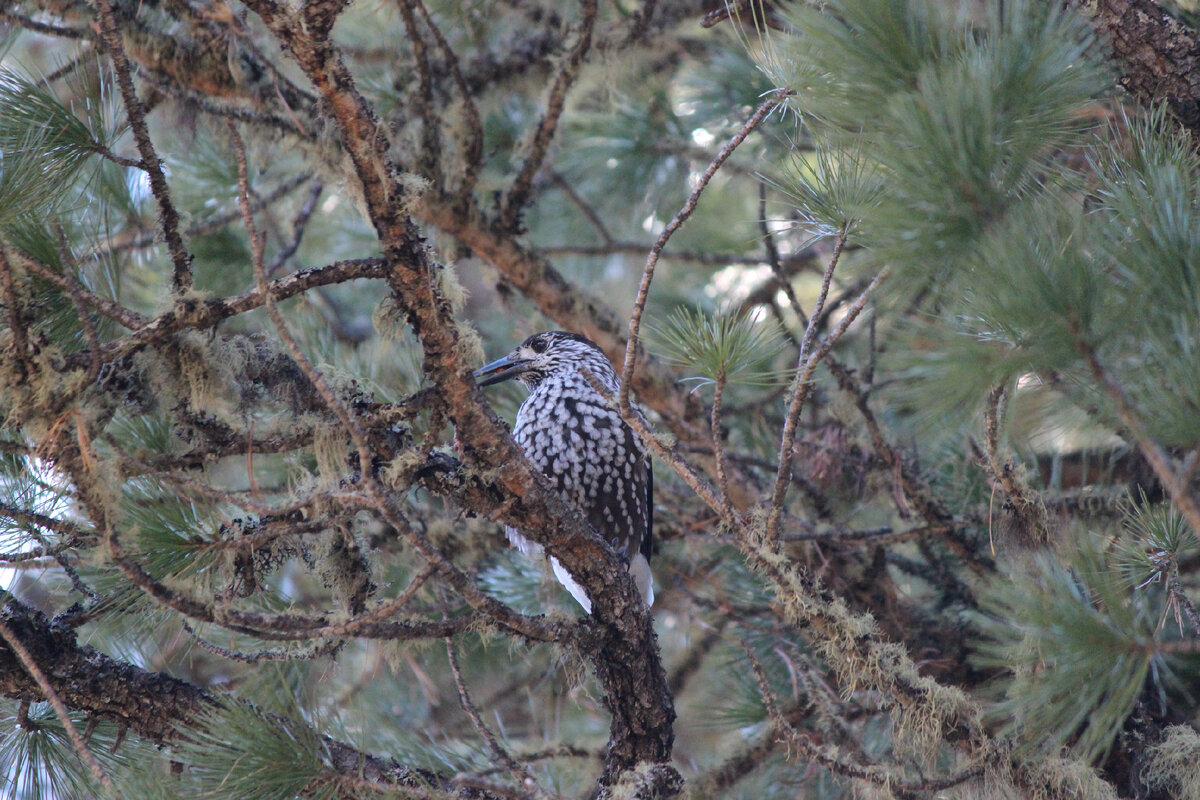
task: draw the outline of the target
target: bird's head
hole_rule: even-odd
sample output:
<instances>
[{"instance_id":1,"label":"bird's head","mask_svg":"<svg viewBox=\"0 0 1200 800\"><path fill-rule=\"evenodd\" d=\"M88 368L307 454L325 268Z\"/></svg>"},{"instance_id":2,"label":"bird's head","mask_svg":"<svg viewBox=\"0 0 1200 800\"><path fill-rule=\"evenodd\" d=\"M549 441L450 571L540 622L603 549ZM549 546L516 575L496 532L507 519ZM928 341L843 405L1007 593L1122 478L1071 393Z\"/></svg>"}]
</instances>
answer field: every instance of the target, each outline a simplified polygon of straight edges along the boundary
<instances>
[{"instance_id":1,"label":"bird's head","mask_svg":"<svg viewBox=\"0 0 1200 800\"><path fill-rule=\"evenodd\" d=\"M608 359L596 344L580 335L562 331L550 331L532 335L507 355L484 366L473 373L479 386L487 386L515 378L531 390L543 381L552 376L585 368L606 384L615 382L615 373Z\"/></svg>"}]
</instances>

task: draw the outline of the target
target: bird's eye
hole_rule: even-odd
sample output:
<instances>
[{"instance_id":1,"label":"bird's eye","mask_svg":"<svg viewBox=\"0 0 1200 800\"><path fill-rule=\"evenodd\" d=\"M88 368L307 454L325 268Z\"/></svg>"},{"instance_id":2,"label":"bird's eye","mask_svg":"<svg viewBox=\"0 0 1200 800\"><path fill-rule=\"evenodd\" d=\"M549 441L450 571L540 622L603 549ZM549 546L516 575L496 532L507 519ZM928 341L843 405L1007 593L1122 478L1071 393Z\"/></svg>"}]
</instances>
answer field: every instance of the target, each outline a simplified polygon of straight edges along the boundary
<instances>
[{"instance_id":1,"label":"bird's eye","mask_svg":"<svg viewBox=\"0 0 1200 800\"><path fill-rule=\"evenodd\" d=\"M530 348L536 353L540 354L545 352L547 345L547 341L541 337L533 340L530 344Z\"/></svg>"}]
</instances>

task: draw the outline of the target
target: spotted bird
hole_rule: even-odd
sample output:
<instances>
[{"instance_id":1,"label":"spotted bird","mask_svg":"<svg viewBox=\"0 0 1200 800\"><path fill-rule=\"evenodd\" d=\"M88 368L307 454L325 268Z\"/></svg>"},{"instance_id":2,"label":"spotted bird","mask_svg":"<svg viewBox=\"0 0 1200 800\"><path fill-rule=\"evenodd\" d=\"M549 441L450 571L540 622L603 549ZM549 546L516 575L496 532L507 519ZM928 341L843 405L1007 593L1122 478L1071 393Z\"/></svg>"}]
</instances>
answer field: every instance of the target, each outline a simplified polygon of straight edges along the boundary
<instances>
[{"instance_id":1,"label":"spotted bird","mask_svg":"<svg viewBox=\"0 0 1200 800\"><path fill-rule=\"evenodd\" d=\"M588 380L587 374L613 397L618 393L619 379L609 360L595 343L577 334L551 330L531 336L510 353L474 372L480 387L515 378L531 391L517 413L513 436L528 458L550 481L564 499L581 511L589 523L625 560L636 585L648 606L654 602L653 583L649 565L652 546L652 472L648 455L635 433ZM554 556L550 558L555 576L589 614L592 609L591 599ZM512 528L506 529L510 542L525 554L535 554L542 549Z\"/></svg>"}]
</instances>

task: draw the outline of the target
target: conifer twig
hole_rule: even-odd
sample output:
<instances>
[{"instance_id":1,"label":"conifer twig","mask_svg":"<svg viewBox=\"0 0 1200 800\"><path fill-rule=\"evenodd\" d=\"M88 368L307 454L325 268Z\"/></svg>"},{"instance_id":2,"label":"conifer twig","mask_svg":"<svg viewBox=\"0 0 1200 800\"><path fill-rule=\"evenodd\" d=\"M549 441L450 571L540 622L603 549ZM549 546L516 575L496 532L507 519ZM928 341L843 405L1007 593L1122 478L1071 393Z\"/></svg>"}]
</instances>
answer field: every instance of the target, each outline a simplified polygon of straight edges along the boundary
<instances>
[{"instance_id":1,"label":"conifer twig","mask_svg":"<svg viewBox=\"0 0 1200 800\"><path fill-rule=\"evenodd\" d=\"M1115 405L1117 416L1124 424L1170 497L1194 531L1200 532L1200 505L1190 486L1182 481L1170 464L1168 456L1150 434L1134 409L1132 403L1124 389L1100 359L1094 347L1077 333L1076 346L1085 357L1092 373L1104 392Z\"/></svg>"},{"instance_id":2,"label":"conifer twig","mask_svg":"<svg viewBox=\"0 0 1200 800\"><path fill-rule=\"evenodd\" d=\"M119 253L151 247L158 243L157 238L153 233L138 235L139 227L125 231L119 231L94 247L91 253L95 255L106 253ZM313 175L308 172L301 172L284 180L267 194L253 198L252 209L256 212L269 206L285 198L297 188L312 179ZM184 231L185 236L193 237L211 234L232 223L241 219L241 211L239 207L229 212L213 216L188 226Z\"/></svg>"},{"instance_id":3,"label":"conifer twig","mask_svg":"<svg viewBox=\"0 0 1200 800\"><path fill-rule=\"evenodd\" d=\"M618 407L624 417L630 410L630 392L636 363L640 326L657 263L669 239L690 217L697 206L700 196L715 174L753 130L791 93L787 89L774 91L761 103L753 114L721 149L698 179L694 188L682 207L667 225L652 246L645 265L629 323L625 357L621 373L618 401Z\"/></svg>"},{"instance_id":4,"label":"conifer twig","mask_svg":"<svg viewBox=\"0 0 1200 800\"><path fill-rule=\"evenodd\" d=\"M63 275L43 264L23 254L13 252L13 255L21 267L78 298L101 314L128 329L133 330L147 325L149 320L144 316L115 302L99 296L80 286L76 282L73 290L71 282Z\"/></svg>"},{"instance_id":5,"label":"conifer twig","mask_svg":"<svg viewBox=\"0 0 1200 800\"><path fill-rule=\"evenodd\" d=\"M1177 565L1172 563L1168 571L1167 580L1167 586L1171 603L1187 617L1195 634L1200 635L1200 615L1184 591L1180 578Z\"/></svg>"},{"instance_id":6,"label":"conifer twig","mask_svg":"<svg viewBox=\"0 0 1200 800\"><path fill-rule=\"evenodd\" d=\"M816 329L818 322L822 317L834 273L847 239L847 231L844 226L838 233L835 239L834 249L827 267L823 272L821 286L811 315L808 319L805 332L801 342L798 361L803 364L811 349L816 336Z\"/></svg>"},{"instance_id":7,"label":"conifer twig","mask_svg":"<svg viewBox=\"0 0 1200 800\"><path fill-rule=\"evenodd\" d=\"M148 175L151 191L159 207L163 232L173 264L172 288L178 296L190 290L192 286L191 256L186 252L179 230L179 215L172 201L169 186L162 168L162 164L150 138L145 119L145 110L136 92L133 82L130 63L127 57L110 0L96 0L102 34L107 45L132 133L141 158L141 167Z\"/></svg>"},{"instance_id":8,"label":"conifer twig","mask_svg":"<svg viewBox=\"0 0 1200 800\"><path fill-rule=\"evenodd\" d=\"M561 173L555 170L549 170L550 178L585 217L601 238L603 245L601 249L607 254L614 252L615 241L607 227L594 208L576 192L574 188ZM638 245L633 245L633 250L639 253L644 252L645 248ZM549 255L553 248L542 248L541 252Z\"/></svg>"},{"instance_id":9,"label":"conifer twig","mask_svg":"<svg viewBox=\"0 0 1200 800\"><path fill-rule=\"evenodd\" d=\"M785 419L775 483L765 529L765 537L769 540L776 539L787 491L791 484L791 477L795 438L801 412L812 388L812 376L817 366L828 354L865 307L867 301L878 286L890 273L890 267L884 267L873 279L854 302L838 325L813 353L805 354L805 344L801 345L802 356L791 388L789 405ZM831 274L839 248L826 274ZM817 317L815 312L809 324L810 331Z\"/></svg>"},{"instance_id":10,"label":"conifer twig","mask_svg":"<svg viewBox=\"0 0 1200 800\"><path fill-rule=\"evenodd\" d=\"M723 396L726 380L725 370L722 366L716 377L714 384L714 394L711 412L711 432L713 443L715 466L715 470L721 505L720 512L727 523L732 520L732 508L729 497L729 484L726 466L726 455L722 442L721 415Z\"/></svg>"},{"instance_id":11,"label":"conifer twig","mask_svg":"<svg viewBox=\"0 0 1200 800\"><path fill-rule=\"evenodd\" d=\"M4 620L0 619L0 635L16 655L28 673L32 677L54 709L75 749L95 779L106 789L115 796L115 787L89 748L70 718L67 707L29 651Z\"/></svg>"},{"instance_id":12,"label":"conifer twig","mask_svg":"<svg viewBox=\"0 0 1200 800\"><path fill-rule=\"evenodd\" d=\"M61 275L66 285L67 291L83 329L88 343L88 349L91 359L84 385L89 386L95 382L101 370L101 347L97 330L91 316L88 312L82 294L82 288L72 272L72 259L65 232L61 224L57 224L56 229L58 236L59 258L62 265Z\"/></svg>"},{"instance_id":13,"label":"conifer twig","mask_svg":"<svg viewBox=\"0 0 1200 800\"><path fill-rule=\"evenodd\" d=\"M412 3L413 7L428 27L444 58L461 97L466 126L465 143L463 149L463 172L460 183L456 191L462 203L468 203L476 183L483 156L483 128L476 103L460 67L459 59L433 18L422 0L405 0Z\"/></svg>"},{"instance_id":14,"label":"conifer twig","mask_svg":"<svg viewBox=\"0 0 1200 800\"><path fill-rule=\"evenodd\" d=\"M985 428L986 466L992 481L1003 489L1016 516L1023 524L1023 532L1032 544L1039 545L1048 542L1051 536L1046 510L1036 492L1024 485L1016 476L1012 459L1006 456L1001 458L999 440L1000 421L1007 396L1007 388L1003 383L992 389L985 407Z\"/></svg>"},{"instance_id":15,"label":"conifer twig","mask_svg":"<svg viewBox=\"0 0 1200 800\"><path fill-rule=\"evenodd\" d=\"M591 46L593 30L598 14L598 0L580 0L582 18L577 29L577 39L573 48L563 59L549 94L546 111L536 128L529 149L529 153L504 198L500 216L501 226L506 230L514 229L522 209L528 200L534 177L543 164L565 105L566 97L582 66L585 57Z\"/></svg>"},{"instance_id":16,"label":"conifer twig","mask_svg":"<svg viewBox=\"0 0 1200 800\"><path fill-rule=\"evenodd\" d=\"M806 327L811 327L809 318L801 305L790 280L784 272L775 238L767 223L766 214L766 183L761 181L758 185L759 195L759 224L766 253L766 260L772 271L777 288L783 291L793 311ZM844 248L845 237L838 237L838 240ZM797 343L798 352L803 352L803 345ZM774 296L770 300L774 308ZM751 292L751 297L756 293Z\"/></svg>"},{"instance_id":17,"label":"conifer twig","mask_svg":"<svg viewBox=\"0 0 1200 800\"><path fill-rule=\"evenodd\" d=\"M418 85L414 100L421 127L421 151L419 159L422 167L429 170L432 182L437 185L442 182L440 129L440 118L435 108L431 70L425 42L417 25L413 7L413 0L401 0L398 4L412 48Z\"/></svg>"},{"instance_id":18,"label":"conifer twig","mask_svg":"<svg viewBox=\"0 0 1200 800\"><path fill-rule=\"evenodd\" d=\"M485 742L495 758L508 770L522 787L531 788L536 796L545 798L546 794L534 779L527 766L517 761L498 740L490 729L483 721L471 697L460 667L456 649L452 638L446 637L445 642L448 659L459 697L460 705L471 721L473 726Z\"/></svg>"},{"instance_id":19,"label":"conifer twig","mask_svg":"<svg viewBox=\"0 0 1200 800\"><path fill-rule=\"evenodd\" d=\"M324 189L324 184L318 179L313 184L308 195L293 221L292 238L273 258L267 269L268 276L273 276L298 250L309 222ZM261 206L266 207L265 197Z\"/></svg>"},{"instance_id":20,"label":"conifer twig","mask_svg":"<svg viewBox=\"0 0 1200 800\"><path fill-rule=\"evenodd\" d=\"M899 773L899 766L894 770L880 763L859 763L859 759L849 760L833 745L820 745L812 739L814 734L798 730L781 711L759 660L746 642L742 640L741 645L749 661L767 711L768 718L772 721L774 729L773 739L781 736L797 748L801 755L837 774L862 780L908 793L937 791L957 786L984 773L988 765L983 759L978 759L972 764L945 777L925 779L908 779Z\"/></svg>"},{"instance_id":21,"label":"conifer twig","mask_svg":"<svg viewBox=\"0 0 1200 800\"><path fill-rule=\"evenodd\" d=\"M251 652L224 648L201 637L185 617L181 621L182 627L195 643L208 652L229 660L250 664L268 662L288 662L310 660L331 654L341 646L342 642L338 640L331 640L300 648L263 650Z\"/></svg>"},{"instance_id":22,"label":"conifer twig","mask_svg":"<svg viewBox=\"0 0 1200 800\"><path fill-rule=\"evenodd\" d=\"M46 36L71 39L89 39L93 36L89 30L71 28L39 22L31 18L12 11L11 8L0 8L0 21L13 24L35 33Z\"/></svg>"},{"instance_id":23,"label":"conifer twig","mask_svg":"<svg viewBox=\"0 0 1200 800\"><path fill-rule=\"evenodd\" d=\"M26 326L20 317L21 304L18 299L15 278L5 245L0 241L0 296L3 300L7 316L7 324L12 336L12 342L17 361L18 372L21 378L29 378L33 371L33 366L29 358Z\"/></svg>"}]
</instances>

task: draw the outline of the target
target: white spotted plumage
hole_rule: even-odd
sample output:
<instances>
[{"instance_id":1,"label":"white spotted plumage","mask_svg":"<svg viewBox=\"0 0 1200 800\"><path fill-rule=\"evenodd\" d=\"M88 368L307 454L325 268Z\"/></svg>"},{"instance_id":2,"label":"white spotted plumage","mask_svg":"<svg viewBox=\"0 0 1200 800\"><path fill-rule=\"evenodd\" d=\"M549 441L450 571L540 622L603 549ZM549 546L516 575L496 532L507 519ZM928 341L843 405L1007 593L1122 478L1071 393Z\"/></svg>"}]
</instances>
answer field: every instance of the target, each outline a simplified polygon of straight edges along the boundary
<instances>
[{"instance_id":1,"label":"white spotted plumage","mask_svg":"<svg viewBox=\"0 0 1200 800\"><path fill-rule=\"evenodd\" d=\"M580 509L589 522L629 564L634 580L647 604L653 603L653 589L648 560L651 552L652 475L642 442L589 381L588 375L612 396L618 392L618 378L609 360L595 344L578 335L557 331L533 335L507 356L477 371L477 376L490 378L480 384L486 385L514 376L530 389L530 395L518 409L513 436L534 466L547 476L566 501ZM556 577L590 614L591 600L556 559L551 559ZM508 538L524 553L534 553L540 549L511 527Z\"/></svg>"}]
</instances>

